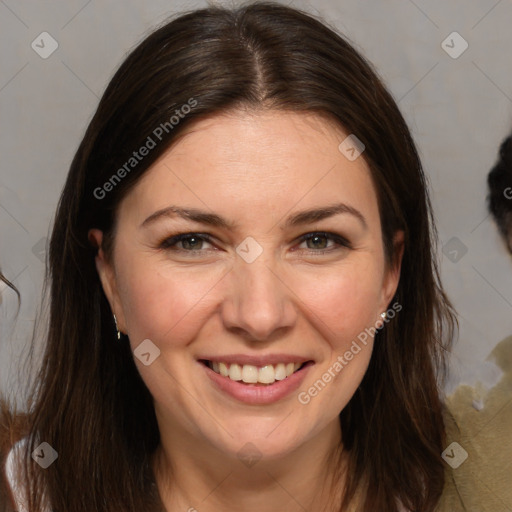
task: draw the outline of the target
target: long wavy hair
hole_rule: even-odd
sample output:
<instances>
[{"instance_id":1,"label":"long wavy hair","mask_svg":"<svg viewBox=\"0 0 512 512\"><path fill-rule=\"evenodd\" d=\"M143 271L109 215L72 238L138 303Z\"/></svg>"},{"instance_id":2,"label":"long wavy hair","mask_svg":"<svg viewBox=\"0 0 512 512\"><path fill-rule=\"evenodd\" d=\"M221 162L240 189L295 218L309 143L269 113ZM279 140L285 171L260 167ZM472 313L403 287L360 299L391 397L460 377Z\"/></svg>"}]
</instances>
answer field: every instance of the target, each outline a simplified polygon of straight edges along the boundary
<instances>
[{"instance_id":1,"label":"long wavy hair","mask_svg":"<svg viewBox=\"0 0 512 512\"><path fill-rule=\"evenodd\" d=\"M400 505L417 512L433 511L444 486L444 467L440 456L444 445L442 382L445 372L445 356L457 326L454 311L441 286L436 257L436 235L426 179L415 144L403 116L375 70L346 39L319 19L301 11L271 2L245 4L236 8L210 7L173 17L143 40L125 59L108 85L72 161L59 202L50 242L46 281L49 287L49 315L42 360L31 386L23 435L26 440L23 482L28 491L30 512L39 512L43 496L55 511L106 512L157 510L162 507L149 461L160 441L151 395L137 371L128 343L117 342L112 315L95 267L96 250L87 240L90 227L103 230L106 257L112 254L117 206L160 155L167 150L185 128L198 119L236 109L252 108L317 113L328 116L348 133L354 133L366 146L363 157L369 166L378 199L387 262L394 265L393 234L402 229L406 240L396 300L403 309L378 335L365 378L340 416L344 450L348 457L341 510L353 502L360 488L365 490L358 510L396 512ZM161 125L167 126L156 146L113 186L104 186ZM29 456L42 440L48 442L58 453L58 460L44 471ZM20 438L6 433L14 426L12 405L3 402L4 439ZM193 98L196 106L170 128L169 119Z\"/></svg>"}]
</instances>

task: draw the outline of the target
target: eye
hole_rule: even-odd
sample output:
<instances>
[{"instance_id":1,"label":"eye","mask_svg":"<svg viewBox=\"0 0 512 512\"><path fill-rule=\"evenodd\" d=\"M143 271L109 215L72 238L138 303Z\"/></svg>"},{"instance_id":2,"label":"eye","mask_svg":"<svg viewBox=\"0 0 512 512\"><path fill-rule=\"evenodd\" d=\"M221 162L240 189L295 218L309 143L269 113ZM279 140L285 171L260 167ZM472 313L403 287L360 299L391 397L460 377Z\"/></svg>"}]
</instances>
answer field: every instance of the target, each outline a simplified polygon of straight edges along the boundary
<instances>
[{"instance_id":1,"label":"eye","mask_svg":"<svg viewBox=\"0 0 512 512\"><path fill-rule=\"evenodd\" d=\"M351 248L350 243L343 237L334 233L322 232L314 232L303 235L299 239L300 243L298 250L304 250L316 255L333 252L339 249L347 248ZM214 249L210 235L203 233L191 233L178 234L165 239L157 246L162 249L192 254ZM212 247L204 247L207 243ZM306 244L306 247L299 247L304 244ZM298 249L291 249L294 251Z\"/></svg>"},{"instance_id":2,"label":"eye","mask_svg":"<svg viewBox=\"0 0 512 512\"><path fill-rule=\"evenodd\" d=\"M183 233L164 239L159 245L160 248L165 249L184 252L193 252L205 250L204 243L211 244L210 240L211 240L210 236L206 234L196 233ZM178 247L180 243L182 247Z\"/></svg>"},{"instance_id":3,"label":"eye","mask_svg":"<svg viewBox=\"0 0 512 512\"><path fill-rule=\"evenodd\" d=\"M306 249L313 253L318 254L328 253L341 248L351 248L350 243L344 238L337 234L324 232L313 232L302 236L300 239L301 245L306 244Z\"/></svg>"}]
</instances>

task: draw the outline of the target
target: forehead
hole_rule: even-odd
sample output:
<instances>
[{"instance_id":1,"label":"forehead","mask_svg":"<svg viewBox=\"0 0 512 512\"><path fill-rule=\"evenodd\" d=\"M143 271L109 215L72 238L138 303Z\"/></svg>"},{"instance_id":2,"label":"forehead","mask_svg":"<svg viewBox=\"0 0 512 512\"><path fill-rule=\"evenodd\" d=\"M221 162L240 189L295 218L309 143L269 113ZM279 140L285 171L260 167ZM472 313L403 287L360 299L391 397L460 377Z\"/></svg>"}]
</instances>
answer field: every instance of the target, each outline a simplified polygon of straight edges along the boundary
<instances>
[{"instance_id":1,"label":"forehead","mask_svg":"<svg viewBox=\"0 0 512 512\"><path fill-rule=\"evenodd\" d=\"M369 168L363 157L350 161L338 148L348 135L339 125L325 116L313 113L268 110L255 112L236 111L199 120L188 127L174 144L154 163L124 200L122 207L125 211L136 205L141 214L148 214L171 203L223 211L228 217L234 213L238 218L255 209L261 217L265 212L277 214L293 209L295 205L305 208L343 201L363 210L368 218L378 217L377 200Z\"/></svg>"}]
</instances>

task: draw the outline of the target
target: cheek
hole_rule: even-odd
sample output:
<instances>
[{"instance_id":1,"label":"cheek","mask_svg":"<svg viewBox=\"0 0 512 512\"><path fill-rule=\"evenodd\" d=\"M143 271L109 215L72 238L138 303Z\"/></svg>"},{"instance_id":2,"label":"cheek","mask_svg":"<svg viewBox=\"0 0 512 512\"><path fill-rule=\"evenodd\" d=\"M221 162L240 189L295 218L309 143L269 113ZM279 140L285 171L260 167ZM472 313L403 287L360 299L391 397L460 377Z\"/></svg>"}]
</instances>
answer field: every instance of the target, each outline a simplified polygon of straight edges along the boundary
<instances>
[{"instance_id":1,"label":"cheek","mask_svg":"<svg viewBox=\"0 0 512 512\"><path fill-rule=\"evenodd\" d=\"M367 327L373 326L378 319L378 313L381 291L379 287L380 279L378 269L375 265L355 263L351 265L347 263L336 268L314 272L305 272L295 278L294 286L301 301L325 326L324 330L331 343L333 349L340 350ZM332 345L341 345L336 347Z\"/></svg>"},{"instance_id":2,"label":"cheek","mask_svg":"<svg viewBox=\"0 0 512 512\"><path fill-rule=\"evenodd\" d=\"M351 267L347 266L332 272L309 278L303 276L300 295L304 302L306 311L315 312L309 315L309 319L316 323L315 327L323 336L329 347L315 371L299 391L297 398L312 417L322 418L319 423L327 422L340 413L351 399L365 375L373 349L373 328L376 324L380 293L377 267L365 266L367 272L360 272L356 266Z\"/></svg>"},{"instance_id":3,"label":"cheek","mask_svg":"<svg viewBox=\"0 0 512 512\"><path fill-rule=\"evenodd\" d=\"M209 312L216 284L222 280L223 272L219 269L214 270L168 267L160 262L154 264L148 259L135 260L121 269L120 280L124 280L121 298L126 315L127 328L133 345L148 337L158 345L171 342L176 347L186 344L192 339L200 323Z\"/></svg>"}]
</instances>

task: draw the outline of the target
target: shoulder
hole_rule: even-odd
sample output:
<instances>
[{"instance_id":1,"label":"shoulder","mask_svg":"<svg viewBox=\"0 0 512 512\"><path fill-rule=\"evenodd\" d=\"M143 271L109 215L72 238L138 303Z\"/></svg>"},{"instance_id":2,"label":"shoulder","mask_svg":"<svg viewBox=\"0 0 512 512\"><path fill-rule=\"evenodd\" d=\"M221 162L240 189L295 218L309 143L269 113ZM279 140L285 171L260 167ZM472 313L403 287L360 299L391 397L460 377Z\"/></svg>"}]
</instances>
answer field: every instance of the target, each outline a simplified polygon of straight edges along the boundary
<instances>
[{"instance_id":1,"label":"shoulder","mask_svg":"<svg viewBox=\"0 0 512 512\"><path fill-rule=\"evenodd\" d=\"M8 506L7 510L18 509L21 511L25 509L19 507L19 502L14 495L21 486L17 480L20 479L16 476L20 466L18 462L22 456L22 451L27 442L21 442L28 434L30 427L30 415L24 411L20 411L15 400L0 393L0 508L3 512Z\"/></svg>"},{"instance_id":2,"label":"shoulder","mask_svg":"<svg viewBox=\"0 0 512 512\"><path fill-rule=\"evenodd\" d=\"M19 472L21 467L21 463L26 445L26 440L25 438L15 443L8 453L4 469L5 473L6 482L8 486L8 498L16 511L20 512L27 512L28 508L25 492L21 481L20 480Z\"/></svg>"},{"instance_id":3,"label":"shoulder","mask_svg":"<svg viewBox=\"0 0 512 512\"><path fill-rule=\"evenodd\" d=\"M512 404L510 400L512 396L512 336L500 342L491 355L503 372L501 380L483 395L481 389L465 385L459 386L452 395L447 397L444 417L447 435L446 446L442 456L446 464L446 485L438 508L439 512L464 510L477 510L481 512L491 512L512 509L512 487L509 482L512 471Z\"/></svg>"},{"instance_id":4,"label":"shoulder","mask_svg":"<svg viewBox=\"0 0 512 512\"><path fill-rule=\"evenodd\" d=\"M23 479L23 462L26 455L28 439L25 437L14 444L10 450L7 456L4 468L4 473L6 481L8 487L7 492L10 505L17 512L29 512L28 504L26 483ZM43 508L42 512L51 512L48 506Z\"/></svg>"}]
</instances>

